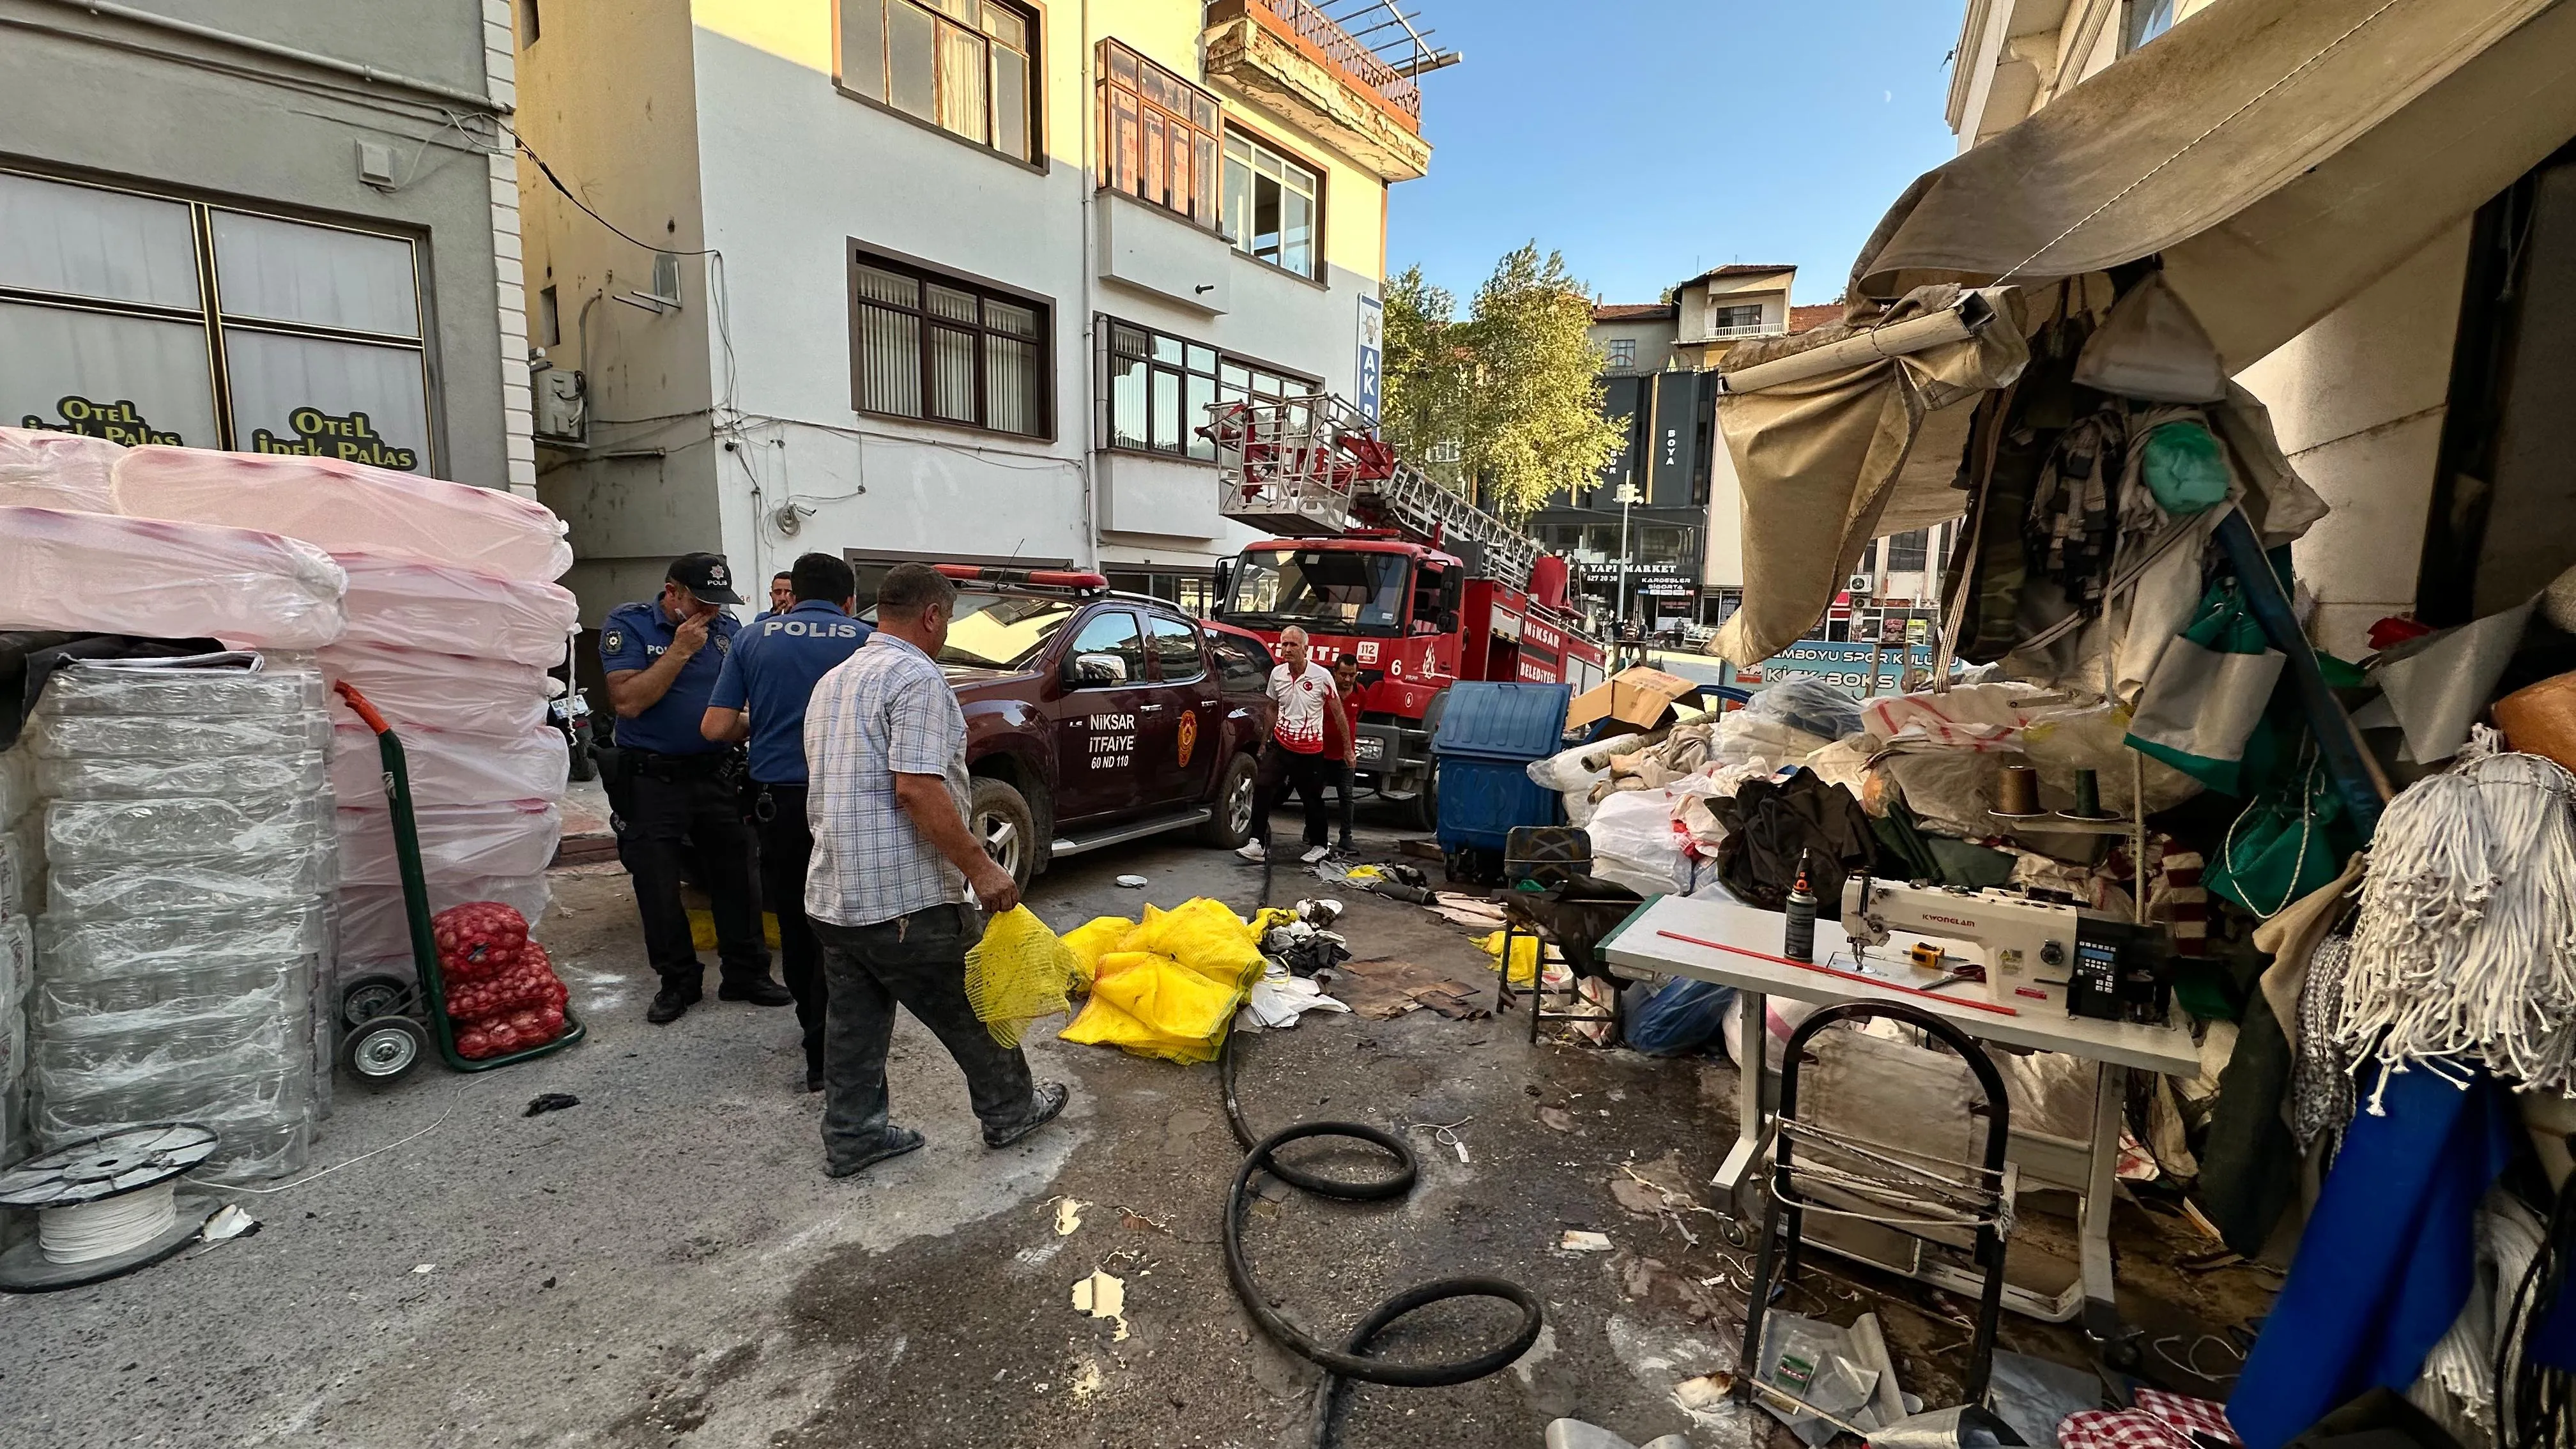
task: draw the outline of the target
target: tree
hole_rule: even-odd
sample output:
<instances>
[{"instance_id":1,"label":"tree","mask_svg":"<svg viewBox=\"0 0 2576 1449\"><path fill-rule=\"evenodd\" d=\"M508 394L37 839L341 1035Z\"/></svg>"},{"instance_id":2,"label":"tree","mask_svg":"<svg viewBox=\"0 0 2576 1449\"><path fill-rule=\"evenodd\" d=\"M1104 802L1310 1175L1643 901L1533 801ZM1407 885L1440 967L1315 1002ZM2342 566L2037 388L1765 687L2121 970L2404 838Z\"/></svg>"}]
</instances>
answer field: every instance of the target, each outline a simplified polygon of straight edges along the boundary
<instances>
[{"instance_id":1,"label":"tree","mask_svg":"<svg viewBox=\"0 0 2576 1449\"><path fill-rule=\"evenodd\" d=\"M1589 485L1619 446L1619 430L1602 415L1601 354L1588 338L1592 301L1555 252L1541 259L1533 242L1504 256L1478 291L1466 321L1454 318L1454 298L1423 280L1417 266L1391 279L1386 290L1384 430L1390 439L1415 460L1433 457L1445 443L1458 445L1456 469L1433 468L1434 475L1511 519L1525 517L1558 492Z\"/></svg>"}]
</instances>

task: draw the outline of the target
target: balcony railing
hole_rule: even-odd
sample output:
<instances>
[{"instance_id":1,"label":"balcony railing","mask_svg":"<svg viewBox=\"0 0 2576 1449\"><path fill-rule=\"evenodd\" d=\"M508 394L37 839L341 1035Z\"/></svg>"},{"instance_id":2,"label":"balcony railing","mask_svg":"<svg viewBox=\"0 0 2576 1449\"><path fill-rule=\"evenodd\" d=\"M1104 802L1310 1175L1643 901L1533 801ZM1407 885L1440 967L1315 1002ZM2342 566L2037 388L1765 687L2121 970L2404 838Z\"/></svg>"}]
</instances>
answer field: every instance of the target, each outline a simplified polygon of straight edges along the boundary
<instances>
[{"instance_id":1,"label":"balcony railing","mask_svg":"<svg viewBox=\"0 0 2576 1449\"><path fill-rule=\"evenodd\" d=\"M1335 65L1419 124L1422 99L1416 82L1348 32L1313 0L1246 0L1283 22L1294 34L1316 47Z\"/></svg>"},{"instance_id":2,"label":"balcony railing","mask_svg":"<svg viewBox=\"0 0 2576 1449\"><path fill-rule=\"evenodd\" d=\"M1776 335L1779 329L1763 322L1718 325L1709 331L1708 336L1713 340L1732 340Z\"/></svg>"}]
</instances>

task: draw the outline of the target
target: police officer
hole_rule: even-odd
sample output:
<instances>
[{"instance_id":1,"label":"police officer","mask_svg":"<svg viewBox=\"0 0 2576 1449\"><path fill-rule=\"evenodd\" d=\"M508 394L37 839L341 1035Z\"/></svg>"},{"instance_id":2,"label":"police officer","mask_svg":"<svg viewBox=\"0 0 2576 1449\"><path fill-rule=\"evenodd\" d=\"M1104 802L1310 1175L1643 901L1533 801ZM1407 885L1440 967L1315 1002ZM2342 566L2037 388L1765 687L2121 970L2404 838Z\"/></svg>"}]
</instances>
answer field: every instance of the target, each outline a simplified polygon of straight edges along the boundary
<instances>
[{"instance_id":1,"label":"police officer","mask_svg":"<svg viewBox=\"0 0 2576 1449\"><path fill-rule=\"evenodd\" d=\"M767 1006L788 1005L794 997L771 978L762 938L751 836L743 822L732 749L704 738L699 727L739 623L723 606L740 603L726 561L714 553L691 553L672 563L658 599L620 606L603 621L600 648L631 800L621 843L633 880L649 958L662 980L646 1019L656 1025L674 1021L702 997L702 971L680 895L682 851L693 851L712 901L721 954L719 998Z\"/></svg>"},{"instance_id":2,"label":"police officer","mask_svg":"<svg viewBox=\"0 0 2576 1449\"><path fill-rule=\"evenodd\" d=\"M764 616L742 632L724 663L700 726L706 740L730 744L748 739L764 897L779 923L782 975L796 1002L806 1059L806 1091L821 1091L826 994L818 941L803 908L812 843L806 808L808 774L803 739L807 702L817 680L861 647L874 631L851 616L856 579L850 564L829 553L809 553L797 559L789 575L793 597L784 609Z\"/></svg>"}]
</instances>

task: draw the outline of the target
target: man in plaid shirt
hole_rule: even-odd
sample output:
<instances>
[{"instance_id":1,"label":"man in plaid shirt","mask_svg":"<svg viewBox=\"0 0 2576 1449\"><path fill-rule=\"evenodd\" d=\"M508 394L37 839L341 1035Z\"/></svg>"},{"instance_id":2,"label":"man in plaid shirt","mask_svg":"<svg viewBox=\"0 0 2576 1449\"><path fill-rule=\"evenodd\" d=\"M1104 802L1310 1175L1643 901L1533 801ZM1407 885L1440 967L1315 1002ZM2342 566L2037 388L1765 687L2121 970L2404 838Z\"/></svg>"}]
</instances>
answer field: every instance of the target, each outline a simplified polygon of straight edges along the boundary
<instances>
[{"instance_id":1,"label":"man in plaid shirt","mask_svg":"<svg viewBox=\"0 0 2576 1449\"><path fill-rule=\"evenodd\" d=\"M987 1147L1009 1146L1060 1114L1070 1094L1063 1084L1035 1085L1022 1052L999 1046L976 1016L965 991L965 953L981 937L983 910L1006 912L1020 901L1016 882L984 852L967 827L969 795L963 714L935 659L947 640L956 587L928 565L894 567L879 586L877 631L869 643L820 679L808 703L804 740L810 775L807 809L814 845L804 904L822 945L828 1004L824 1049L826 1173L839 1178L922 1146L921 1133L890 1124L885 1067L897 1002L933 1031L965 1074Z\"/></svg>"}]
</instances>

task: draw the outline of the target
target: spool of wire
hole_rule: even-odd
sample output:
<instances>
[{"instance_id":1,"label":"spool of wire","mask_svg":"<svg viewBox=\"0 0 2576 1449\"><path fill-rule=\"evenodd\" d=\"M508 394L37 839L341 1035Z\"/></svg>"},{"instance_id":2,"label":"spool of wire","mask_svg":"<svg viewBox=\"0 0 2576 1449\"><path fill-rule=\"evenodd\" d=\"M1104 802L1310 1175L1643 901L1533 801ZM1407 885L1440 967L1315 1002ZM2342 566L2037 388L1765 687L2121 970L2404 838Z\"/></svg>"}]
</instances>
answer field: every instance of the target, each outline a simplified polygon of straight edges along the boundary
<instances>
[{"instance_id":1,"label":"spool of wire","mask_svg":"<svg viewBox=\"0 0 2576 1449\"><path fill-rule=\"evenodd\" d=\"M196 1124L160 1123L106 1133L33 1158L0 1175L0 1207L36 1213L36 1238L0 1254L0 1292L33 1293L88 1286L166 1259L194 1239L218 1205L205 1197L178 1193L181 1178L208 1158L218 1142L214 1131Z\"/></svg>"}]
</instances>

